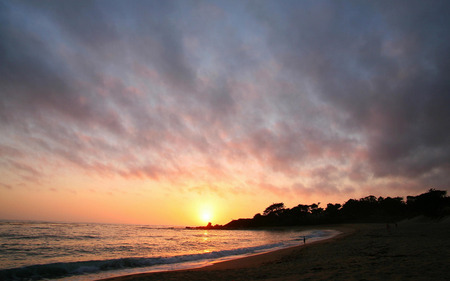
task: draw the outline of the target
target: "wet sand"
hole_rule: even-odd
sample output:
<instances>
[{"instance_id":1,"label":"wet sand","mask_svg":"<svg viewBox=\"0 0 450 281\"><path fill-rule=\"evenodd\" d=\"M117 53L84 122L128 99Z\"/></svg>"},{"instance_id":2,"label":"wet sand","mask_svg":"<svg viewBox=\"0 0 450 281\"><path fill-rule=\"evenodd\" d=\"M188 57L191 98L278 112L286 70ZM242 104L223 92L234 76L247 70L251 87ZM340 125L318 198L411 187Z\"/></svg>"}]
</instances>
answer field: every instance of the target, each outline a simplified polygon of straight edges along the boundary
<instances>
[{"instance_id":1,"label":"wet sand","mask_svg":"<svg viewBox=\"0 0 450 281\"><path fill-rule=\"evenodd\" d=\"M327 240L272 252L219 263L203 268L176 271L140 274L107 279L111 281L156 280L327 280L450 280L450 218L438 222L434 221L417 219L398 223L397 227L391 223L387 229L386 224L363 224L328 226L324 228L341 230L343 234Z\"/></svg>"}]
</instances>

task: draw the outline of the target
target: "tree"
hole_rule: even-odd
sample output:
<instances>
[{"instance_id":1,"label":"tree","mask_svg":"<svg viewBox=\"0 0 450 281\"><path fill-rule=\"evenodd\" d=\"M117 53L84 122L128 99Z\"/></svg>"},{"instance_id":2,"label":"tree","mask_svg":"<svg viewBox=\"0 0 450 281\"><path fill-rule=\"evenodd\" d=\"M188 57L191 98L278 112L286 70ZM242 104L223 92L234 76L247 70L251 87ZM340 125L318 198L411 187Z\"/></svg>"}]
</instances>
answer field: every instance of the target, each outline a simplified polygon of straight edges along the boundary
<instances>
[{"instance_id":1,"label":"tree","mask_svg":"<svg viewBox=\"0 0 450 281\"><path fill-rule=\"evenodd\" d=\"M294 209L295 209L302 213L306 213L305 214L310 212L310 206L308 205L299 204L299 205L293 208Z\"/></svg>"},{"instance_id":2,"label":"tree","mask_svg":"<svg viewBox=\"0 0 450 281\"><path fill-rule=\"evenodd\" d=\"M341 204L334 204L328 203L326 208L325 211L329 216L337 216L338 213L340 208L342 207Z\"/></svg>"},{"instance_id":3,"label":"tree","mask_svg":"<svg viewBox=\"0 0 450 281\"><path fill-rule=\"evenodd\" d=\"M390 197L384 198L380 197L378 200L380 209L385 216L389 216L393 217L402 215L405 211L405 204L402 197L396 197L392 198Z\"/></svg>"},{"instance_id":4,"label":"tree","mask_svg":"<svg viewBox=\"0 0 450 281\"><path fill-rule=\"evenodd\" d=\"M321 215L323 212L323 208L319 208L320 202L316 203L318 204L314 203L311 206L310 204L311 213L317 216Z\"/></svg>"},{"instance_id":5,"label":"tree","mask_svg":"<svg viewBox=\"0 0 450 281\"><path fill-rule=\"evenodd\" d=\"M273 213L275 214L285 209L284 203L273 203L273 204L266 208L264 212L263 213L264 216L266 216Z\"/></svg>"},{"instance_id":6,"label":"tree","mask_svg":"<svg viewBox=\"0 0 450 281\"><path fill-rule=\"evenodd\" d=\"M430 189L428 192L421 194L417 196L407 196L407 205L411 214L416 215L421 214L432 217L437 217L443 214L443 212L446 206L448 207L448 201L446 195L446 191L443 191L434 189Z\"/></svg>"}]
</instances>

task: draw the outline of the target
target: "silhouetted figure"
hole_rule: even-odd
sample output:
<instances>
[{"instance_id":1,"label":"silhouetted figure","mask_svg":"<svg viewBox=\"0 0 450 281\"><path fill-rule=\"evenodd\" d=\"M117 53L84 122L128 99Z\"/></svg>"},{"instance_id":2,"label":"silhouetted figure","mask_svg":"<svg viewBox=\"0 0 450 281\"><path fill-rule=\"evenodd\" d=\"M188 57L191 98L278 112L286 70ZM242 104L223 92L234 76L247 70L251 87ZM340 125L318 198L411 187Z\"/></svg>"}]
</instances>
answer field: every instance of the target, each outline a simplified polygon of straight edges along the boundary
<instances>
[{"instance_id":1,"label":"silhouetted figure","mask_svg":"<svg viewBox=\"0 0 450 281\"><path fill-rule=\"evenodd\" d=\"M304 245L306 242L306 236L303 236Z\"/></svg>"}]
</instances>

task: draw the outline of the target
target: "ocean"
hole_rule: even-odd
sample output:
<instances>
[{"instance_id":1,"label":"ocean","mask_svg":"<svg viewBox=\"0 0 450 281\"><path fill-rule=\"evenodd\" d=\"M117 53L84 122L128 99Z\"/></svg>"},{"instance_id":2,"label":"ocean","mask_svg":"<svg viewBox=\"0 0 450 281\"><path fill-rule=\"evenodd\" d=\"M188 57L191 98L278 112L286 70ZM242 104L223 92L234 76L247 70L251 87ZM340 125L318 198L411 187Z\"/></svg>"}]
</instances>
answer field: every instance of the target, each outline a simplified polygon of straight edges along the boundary
<instances>
[{"instance_id":1,"label":"ocean","mask_svg":"<svg viewBox=\"0 0 450 281\"><path fill-rule=\"evenodd\" d=\"M172 270L204 266L216 262L302 244L305 235L307 243L331 237L339 233L334 230L238 230L207 230L187 229L183 227L140 225L105 224L83 223L66 223L1 221L0 226L0 280L31 280L54 279L70 281L79 280L91 280L136 273Z\"/></svg>"}]
</instances>

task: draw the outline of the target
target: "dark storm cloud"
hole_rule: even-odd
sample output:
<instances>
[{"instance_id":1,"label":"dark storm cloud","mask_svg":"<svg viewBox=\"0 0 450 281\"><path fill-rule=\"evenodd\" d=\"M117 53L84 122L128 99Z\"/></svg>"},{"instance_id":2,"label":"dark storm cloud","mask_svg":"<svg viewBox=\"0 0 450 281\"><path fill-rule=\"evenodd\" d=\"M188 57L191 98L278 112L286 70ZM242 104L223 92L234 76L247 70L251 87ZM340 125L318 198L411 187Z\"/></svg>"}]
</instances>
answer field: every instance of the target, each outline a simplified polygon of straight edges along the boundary
<instances>
[{"instance_id":1,"label":"dark storm cloud","mask_svg":"<svg viewBox=\"0 0 450 281\"><path fill-rule=\"evenodd\" d=\"M54 29L45 27L51 23L45 23L46 19L41 15L28 14L27 8L18 7L8 7L3 10L1 33L2 39L0 48L2 53L0 66L2 107L1 113L4 121L14 121L18 112L32 118L44 119L54 113L69 120L83 124L94 121L120 132L121 128L119 121L115 119L114 113L95 105L102 102L89 94L89 90L84 87L77 78L77 63L65 57L61 52L64 45L58 38L50 39L45 37L59 36ZM23 18L14 17L15 12L23 14ZM90 72L91 75L95 77L95 73Z\"/></svg>"},{"instance_id":2,"label":"dark storm cloud","mask_svg":"<svg viewBox=\"0 0 450 281\"><path fill-rule=\"evenodd\" d=\"M348 116L341 125L343 130L360 134L366 143L371 171L378 177L399 176L419 178L431 172L448 173L448 162L450 154L450 132L447 128L450 120L450 81L448 77L450 62L449 52L450 38L448 31L450 21L445 12L450 8L447 1L429 3L418 1L358 2L322 1L309 3L295 2L290 7L280 7L280 14L269 12L259 16L266 22L272 49L283 66L289 69L292 76L311 81L323 100Z\"/></svg>"},{"instance_id":3,"label":"dark storm cloud","mask_svg":"<svg viewBox=\"0 0 450 281\"><path fill-rule=\"evenodd\" d=\"M122 79L114 77L118 67L120 75L126 74L138 62L154 69L165 83L186 87L193 84L193 74L185 62L178 32L168 16L171 8L162 3L150 2L129 6L116 2L93 2L89 1L47 2L18 1L13 3L2 1L1 20L0 93L1 97L0 112L4 129L10 129L34 146L89 170L100 167L108 162L103 155L107 154L114 159L120 153L126 153L125 147L129 145L145 146L152 142L156 151L168 132L177 122L178 117L162 108L150 108L142 101L147 93L142 93L134 87L125 85ZM104 137L109 134L123 139L122 144L114 145ZM112 165L110 169L121 173L136 174L134 167L128 172L117 169ZM143 168L143 174L151 175L148 168Z\"/></svg>"},{"instance_id":4,"label":"dark storm cloud","mask_svg":"<svg viewBox=\"0 0 450 281\"><path fill-rule=\"evenodd\" d=\"M0 151L6 160L0 163L9 170L19 169L28 176L41 176L46 170L23 164L47 154L50 167L68 163L90 173L161 181L187 177L201 179L197 186L207 186L213 182L236 181L258 186L275 194L339 194L356 191L360 185L366 188L388 187L409 189L431 184L441 186L448 182L450 151L450 133L447 127L450 122L450 81L445 75L450 72L448 3L437 1L430 3L411 1L406 2L276 1L237 2L169 1L0 1Z\"/></svg>"},{"instance_id":5,"label":"dark storm cloud","mask_svg":"<svg viewBox=\"0 0 450 281\"><path fill-rule=\"evenodd\" d=\"M2 62L1 66L2 82L2 94L9 97L18 96L18 104L25 104L25 101L48 103L50 107L73 115L78 118L94 119L92 111L102 109L100 97L95 97L91 87L99 83L105 71L114 66L128 66L127 55L133 55L132 59L145 63L154 64L161 76L168 76L169 82L184 81L191 84L192 74L183 60L180 39L169 20L164 17L167 13L164 5L136 7L125 10L120 15L120 4L115 2L108 3L104 2L77 1L57 2L34 2L20 2L15 6L10 3L4 4L2 19ZM85 103L80 100L83 95L93 99ZM116 24L123 29L129 28L129 30L117 30ZM16 13L22 14L25 18L18 18ZM88 83L84 88L81 82ZM117 21L113 20L117 16Z\"/></svg>"}]
</instances>

